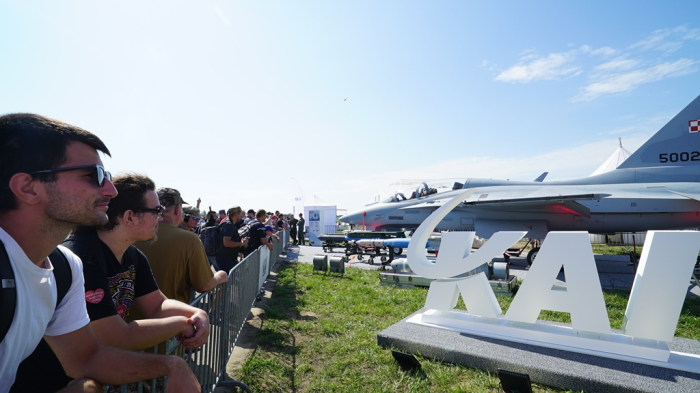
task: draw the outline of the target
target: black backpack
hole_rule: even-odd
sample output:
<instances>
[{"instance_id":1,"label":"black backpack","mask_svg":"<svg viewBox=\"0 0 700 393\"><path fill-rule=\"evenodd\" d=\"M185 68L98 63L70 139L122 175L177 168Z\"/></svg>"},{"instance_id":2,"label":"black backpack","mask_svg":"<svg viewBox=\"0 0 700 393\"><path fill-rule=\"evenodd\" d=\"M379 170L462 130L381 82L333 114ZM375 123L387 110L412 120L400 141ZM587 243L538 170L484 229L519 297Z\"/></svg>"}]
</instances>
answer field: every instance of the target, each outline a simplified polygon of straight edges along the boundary
<instances>
[{"instance_id":1,"label":"black backpack","mask_svg":"<svg viewBox=\"0 0 700 393\"><path fill-rule=\"evenodd\" d=\"M17 299L16 289L13 271L4 245L0 240L0 279L2 279L2 287L0 291L0 342L4 339L12 323L14 317ZM60 304L70 288L72 284L72 271L68 262L64 254L57 247L49 256L54 269L54 275L57 285L57 296L56 307Z\"/></svg>"},{"instance_id":2,"label":"black backpack","mask_svg":"<svg viewBox=\"0 0 700 393\"><path fill-rule=\"evenodd\" d=\"M221 245L222 241L219 235L219 225L214 225L216 226L205 227L200 231L199 237L202 242L204 246L205 252L207 256L216 256L217 253Z\"/></svg>"}]
</instances>

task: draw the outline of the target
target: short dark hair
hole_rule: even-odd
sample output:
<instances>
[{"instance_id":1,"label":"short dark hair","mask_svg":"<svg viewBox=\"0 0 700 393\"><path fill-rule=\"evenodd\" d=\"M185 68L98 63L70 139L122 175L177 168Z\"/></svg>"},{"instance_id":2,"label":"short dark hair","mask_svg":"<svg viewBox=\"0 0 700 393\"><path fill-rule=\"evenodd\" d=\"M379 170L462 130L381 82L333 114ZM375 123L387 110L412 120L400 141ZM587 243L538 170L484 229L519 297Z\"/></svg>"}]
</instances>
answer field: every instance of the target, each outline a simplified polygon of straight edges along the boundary
<instances>
[{"instance_id":1,"label":"short dark hair","mask_svg":"<svg viewBox=\"0 0 700 393\"><path fill-rule=\"evenodd\" d=\"M258 210L256 214L256 218L259 218L264 216L268 213L263 209L259 209L261 210Z\"/></svg>"},{"instance_id":2,"label":"short dark hair","mask_svg":"<svg viewBox=\"0 0 700 393\"><path fill-rule=\"evenodd\" d=\"M10 189L6 187L13 176L18 173L28 173L36 171L56 168L66 162L66 147L73 142L81 142L110 156L109 151L103 142L95 135L81 128L56 120L30 113L16 113L0 116L0 212L16 209L17 205L14 195ZM38 174L34 176L43 182L52 182L57 180L56 174Z\"/></svg>"},{"instance_id":3,"label":"short dark hair","mask_svg":"<svg viewBox=\"0 0 700 393\"><path fill-rule=\"evenodd\" d=\"M107 230L112 230L118 223L118 218L122 216L128 210L135 210L145 208L152 208L152 206L146 206L145 194L149 191L155 191L155 183L149 178L143 175L131 173L121 174L112 180L113 183L118 192L117 196L110 200L107 212L108 218L108 222L103 228Z\"/></svg>"}]
</instances>

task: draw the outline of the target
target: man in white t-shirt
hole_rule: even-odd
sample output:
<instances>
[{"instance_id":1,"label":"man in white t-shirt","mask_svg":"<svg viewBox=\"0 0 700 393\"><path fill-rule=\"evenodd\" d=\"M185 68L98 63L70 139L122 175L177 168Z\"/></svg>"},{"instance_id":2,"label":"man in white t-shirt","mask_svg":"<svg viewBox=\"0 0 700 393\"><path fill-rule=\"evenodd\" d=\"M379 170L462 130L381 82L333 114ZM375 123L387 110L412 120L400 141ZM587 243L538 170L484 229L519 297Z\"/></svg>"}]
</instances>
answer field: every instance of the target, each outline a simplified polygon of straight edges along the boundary
<instances>
[{"instance_id":1,"label":"man in white t-shirt","mask_svg":"<svg viewBox=\"0 0 700 393\"><path fill-rule=\"evenodd\" d=\"M109 200L117 194L109 174L104 170L98 151L109 154L108 148L94 135L73 125L31 114L11 114L0 117L0 238L6 250L15 278L17 301L11 326L0 344L0 393L7 393L14 380L19 363L33 351L43 336L56 354L68 375L77 379L63 391L97 391L100 383L115 385L151 379L168 375L168 392L200 392L200 385L184 360L178 357L140 354L104 346L100 344L90 326L85 306L81 260L67 249L59 246L72 270L72 284L62 302L56 306L57 294L52 261L47 257L76 225L105 225Z\"/></svg>"}]
</instances>

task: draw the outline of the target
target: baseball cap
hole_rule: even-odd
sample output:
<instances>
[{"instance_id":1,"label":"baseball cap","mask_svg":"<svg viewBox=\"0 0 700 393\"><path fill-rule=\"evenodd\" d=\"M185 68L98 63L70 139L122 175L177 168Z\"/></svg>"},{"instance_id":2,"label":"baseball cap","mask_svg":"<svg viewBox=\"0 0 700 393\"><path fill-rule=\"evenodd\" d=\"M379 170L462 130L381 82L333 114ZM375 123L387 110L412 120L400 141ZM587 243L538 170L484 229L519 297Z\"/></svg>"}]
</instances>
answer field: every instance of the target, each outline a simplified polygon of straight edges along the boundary
<instances>
[{"instance_id":1,"label":"baseball cap","mask_svg":"<svg viewBox=\"0 0 700 393\"><path fill-rule=\"evenodd\" d=\"M268 231L274 232L273 228L269 225L266 225L265 228L266 233Z\"/></svg>"},{"instance_id":2,"label":"baseball cap","mask_svg":"<svg viewBox=\"0 0 700 393\"><path fill-rule=\"evenodd\" d=\"M229 208L227 212L227 215L230 215L235 214L242 211L241 207L239 206L234 206L230 208Z\"/></svg>"},{"instance_id":3,"label":"baseball cap","mask_svg":"<svg viewBox=\"0 0 700 393\"><path fill-rule=\"evenodd\" d=\"M200 211L195 207L189 206L191 207L185 207L182 209L185 213L195 217L200 217L201 215Z\"/></svg>"},{"instance_id":4,"label":"baseball cap","mask_svg":"<svg viewBox=\"0 0 700 393\"><path fill-rule=\"evenodd\" d=\"M181 196L179 191L173 188L164 187L158 189L157 192L159 198L160 204L166 207L173 206L181 204L189 204L183 200Z\"/></svg>"},{"instance_id":5,"label":"baseball cap","mask_svg":"<svg viewBox=\"0 0 700 393\"><path fill-rule=\"evenodd\" d=\"M226 211L223 209L222 209L217 212L220 214L226 214Z\"/></svg>"},{"instance_id":6,"label":"baseball cap","mask_svg":"<svg viewBox=\"0 0 700 393\"><path fill-rule=\"evenodd\" d=\"M246 212L249 214L251 213L254 214L256 213L256 211L252 209L250 209Z\"/></svg>"}]
</instances>

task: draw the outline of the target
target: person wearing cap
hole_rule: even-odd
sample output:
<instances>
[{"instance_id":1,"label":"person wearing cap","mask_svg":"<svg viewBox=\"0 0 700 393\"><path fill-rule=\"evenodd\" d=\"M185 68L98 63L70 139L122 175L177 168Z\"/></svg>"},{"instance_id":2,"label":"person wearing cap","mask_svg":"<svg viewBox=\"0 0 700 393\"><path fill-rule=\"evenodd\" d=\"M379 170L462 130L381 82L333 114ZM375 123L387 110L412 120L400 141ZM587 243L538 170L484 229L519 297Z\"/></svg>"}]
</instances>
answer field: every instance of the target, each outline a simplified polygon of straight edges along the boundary
<instances>
[{"instance_id":1,"label":"person wearing cap","mask_svg":"<svg viewBox=\"0 0 700 393\"><path fill-rule=\"evenodd\" d=\"M197 227L198 222L200 218L200 213L198 209L194 207L183 207L184 216L183 221L179 227L186 230L194 232Z\"/></svg>"},{"instance_id":2,"label":"person wearing cap","mask_svg":"<svg viewBox=\"0 0 700 393\"><path fill-rule=\"evenodd\" d=\"M266 236L268 240L267 245L268 249L273 250L274 245L272 244L273 239L279 243L280 239L276 233L274 232L276 232L272 226L266 224L265 229Z\"/></svg>"},{"instance_id":3,"label":"person wearing cap","mask_svg":"<svg viewBox=\"0 0 700 393\"><path fill-rule=\"evenodd\" d=\"M221 225L227 218L226 210L222 209L218 211L219 215L219 225Z\"/></svg>"},{"instance_id":4,"label":"person wearing cap","mask_svg":"<svg viewBox=\"0 0 700 393\"><path fill-rule=\"evenodd\" d=\"M160 202L165 208L163 215L163 220L159 225L157 235L159 239L151 244L142 241L135 244L146 256L150 263L153 274L162 292L169 298L189 303L192 289L201 293L227 282L228 278L226 272L218 272L214 274L209 263L202 243L196 234L178 228L184 218L182 205L186 203L176 189L170 188L160 188L157 192ZM142 319L143 316L135 312L133 319Z\"/></svg>"},{"instance_id":5,"label":"person wearing cap","mask_svg":"<svg viewBox=\"0 0 700 393\"><path fill-rule=\"evenodd\" d=\"M255 223L256 219L255 217L256 213L254 209L249 209L247 212L247 216L244 221L245 226L246 225Z\"/></svg>"},{"instance_id":6,"label":"person wearing cap","mask_svg":"<svg viewBox=\"0 0 700 393\"><path fill-rule=\"evenodd\" d=\"M222 237L221 245L216 256L216 263L221 271L229 272L238 263L238 259L241 248L247 246L249 241L248 237L241 238L238 231L243 224L242 218L243 212L240 206L235 206L228 209L227 214L227 218L221 225L219 229Z\"/></svg>"}]
</instances>

